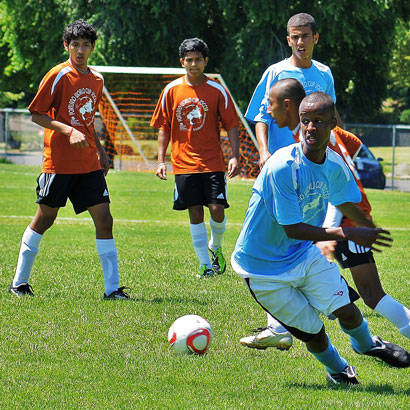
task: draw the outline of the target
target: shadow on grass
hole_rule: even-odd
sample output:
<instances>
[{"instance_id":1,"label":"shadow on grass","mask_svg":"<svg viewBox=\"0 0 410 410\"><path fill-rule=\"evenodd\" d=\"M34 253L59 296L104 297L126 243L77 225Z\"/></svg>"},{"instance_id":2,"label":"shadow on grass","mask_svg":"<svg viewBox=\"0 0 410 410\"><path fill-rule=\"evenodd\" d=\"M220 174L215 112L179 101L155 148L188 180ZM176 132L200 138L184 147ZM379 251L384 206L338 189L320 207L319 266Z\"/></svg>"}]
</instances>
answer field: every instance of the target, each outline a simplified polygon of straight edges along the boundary
<instances>
[{"instance_id":1,"label":"shadow on grass","mask_svg":"<svg viewBox=\"0 0 410 410\"><path fill-rule=\"evenodd\" d=\"M142 303L153 304L161 304L165 303L170 304L179 304L183 303L200 305L201 306L205 306L209 304L209 302L203 301L195 298L179 297L155 297L151 299L147 299L143 297L131 297L128 301L144 302Z\"/></svg>"},{"instance_id":2,"label":"shadow on grass","mask_svg":"<svg viewBox=\"0 0 410 410\"><path fill-rule=\"evenodd\" d=\"M342 385L327 384L315 383L310 384L304 383L289 383L286 385L290 388L299 388L315 390L315 391L322 390L348 390L354 392L364 392L382 394L387 396L402 395L410 395L410 389L394 389L393 386L386 384L382 384L380 385L371 383L364 385L363 384L350 386Z\"/></svg>"}]
</instances>

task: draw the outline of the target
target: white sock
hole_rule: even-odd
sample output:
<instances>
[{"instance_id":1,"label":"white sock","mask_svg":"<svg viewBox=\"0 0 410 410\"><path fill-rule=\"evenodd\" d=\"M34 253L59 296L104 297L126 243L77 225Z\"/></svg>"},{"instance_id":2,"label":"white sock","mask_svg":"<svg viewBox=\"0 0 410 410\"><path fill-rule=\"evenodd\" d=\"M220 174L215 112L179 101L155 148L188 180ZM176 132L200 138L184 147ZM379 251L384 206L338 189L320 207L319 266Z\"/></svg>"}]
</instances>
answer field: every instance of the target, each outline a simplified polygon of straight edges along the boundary
<instances>
[{"instance_id":1,"label":"white sock","mask_svg":"<svg viewBox=\"0 0 410 410\"><path fill-rule=\"evenodd\" d=\"M399 329L400 333L410 339L410 310L389 295L387 294L379 301L374 310L382 315L391 322Z\"/></svg>"},{"instance_id":2,"label":"white sock","mask_svg":"<svg viewBox=\"0 0 410 410\"><path fill-rule=\"evenodd\" d=\"M272 316L268 313L267 314L267 321L268 327L272 328L275 332L282 333L288 333L287 329Z\"/></svg>"},{"instance_id":3,"label":"white sock","mask_svg":"<svg viewBox=\"0 0 410 410\"><path fill-rule=\"evenodd\" d=\"M28 226L25 231L22 237L20 250L16 269L15 274L13 281L13 288L23 283L28 283L34 261L39 250L39 245L43 235L40 234L34 231Z\"/></svg>"},{"instance_id":4,"label":"white sock","mask_svg":"<svg viewBox=\"0 0 410 410\"><path fill-rule=\"evenodd\" d=\"M118 256L117 252L114 239L96 239L97 250L101 263L103 271L104 277L105 293L107 296L118 289L119 282Z\"/></svg>"},{"instance_id":5,"label":"white sock","mask_svg":"<svg viewBox=\"0 0 410 410\"><path fill-rule=\"evenodd\" d=\"M206 227L204 222L203 222L199 224L190 224L190 231L192 238L193 246L196 253L200 262L200 266L205 265L211 269L211 264L208 249L208 237Z\"/></svg>"},{"instance_id":6,"label":"white sock","mask_svg":"<svg viewBox=\"0 0 410 410\"><path fill-rule=\"evenodd\" d=\"M225 216L223 221L219 223L213 220L211 216L210 220L210 224L211 234L210 240L208 245L210 249L214 250L214 251L221 247L222 243L223 236L225 232L226 228L226 216Z\"/></svg>"}]
</instances>

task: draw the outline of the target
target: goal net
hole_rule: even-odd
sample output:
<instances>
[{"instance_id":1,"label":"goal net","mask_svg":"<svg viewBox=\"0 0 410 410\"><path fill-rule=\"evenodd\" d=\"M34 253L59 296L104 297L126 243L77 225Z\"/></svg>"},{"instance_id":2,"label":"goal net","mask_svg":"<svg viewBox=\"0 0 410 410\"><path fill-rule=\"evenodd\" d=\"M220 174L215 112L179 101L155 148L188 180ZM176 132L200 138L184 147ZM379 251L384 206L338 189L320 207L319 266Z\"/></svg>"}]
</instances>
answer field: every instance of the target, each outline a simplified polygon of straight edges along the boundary
<instances>
[{"instance_id":1,"label":"goal net","mask_svg":"<svg viewBox=\"0 0 410 410\"><path fill-rule=\"evenodd\" d=\"M99 109L101 116L101 121L96 121L96 130L102 140L110 157L115 159L115 167L124 170L146 171L155 169L157 161L157 130L150 126L150 121L162 89L170 82L185 74L185 70L176 68L136 67L94 66L92 67L104 75L105 82L104 93ZM240 121L240 150L241 176L245 178L255 178L259 171L258 163L259 157L255 136L236 104L232 96ZM221 126L221 146L227 163L230 156L230 146L226 131ZM228 89L220 74L205 74L209 77L219 82ZM170 162L170 149L167 153L167 161Z\"/></svg>"}]
</instances>

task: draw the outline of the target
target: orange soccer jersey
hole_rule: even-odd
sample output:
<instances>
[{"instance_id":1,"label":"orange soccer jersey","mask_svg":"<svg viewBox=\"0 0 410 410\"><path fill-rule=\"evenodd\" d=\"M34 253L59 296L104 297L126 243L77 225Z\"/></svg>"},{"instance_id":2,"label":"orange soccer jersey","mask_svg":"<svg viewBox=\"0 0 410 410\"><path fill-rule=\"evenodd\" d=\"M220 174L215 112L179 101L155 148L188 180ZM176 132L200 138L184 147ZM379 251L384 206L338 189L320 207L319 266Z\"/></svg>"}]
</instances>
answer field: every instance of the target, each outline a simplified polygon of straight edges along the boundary
<instances>
[{"instance_id":1,"label":"orange soccer jersey","mask_svg":"<svg viewBox=\"0 0 410 410\"><path fill-rule=\"evenodd\" d=\"M367 216L370 216L371 207L356 169L353 160L357 154L361 147L362 143L358 137L351 133L336 126L331 132L329 143L329 147L340 155L348 166L351 171L362 194L362 199L358 206ZM355 226L354 222L348 218L344 217L341 226ZM302 138L300 134L300 127L297 134L293 136L297 142Z\"/></svg>"},{"instance_id":2,"label":"orange soccer jersey","mask_svg":"<svg viewBox=\"0 0 410 410\"><path fill-rule=\"evenodd\" d=\"M168 84L162 92L151 121L151 126L161 129L170 134L171 144L171 160L175 174L199 173L225 171L225 165L222 151L220 145L220 132L219 125L221 121L223 126L228 131L239 124L233 102L228 92L221 84L208 78L200 85L194 86L188 84L184 76Z\"/></svg>"},{"instance_id":3,"label":"orange soccer jersey","mask_svg":"<svg viewBox=\"0 0 410 410\"><path fill-rule=\"evenodd\" d=\"M71 126L81 132L86 136L89 147L79 148L71 146L67 136L50 129L44 129L44 144L42 173L77 174L92 172L101 168L98 158L94 137L94 116L102 95L103 83L103 78L101 74L92 69L86 74L80 73L67 61L52 68L45 76L40 84L38 92L28 108L31 113L46 114L53 119Z\"/></svg>"}]
</instances>

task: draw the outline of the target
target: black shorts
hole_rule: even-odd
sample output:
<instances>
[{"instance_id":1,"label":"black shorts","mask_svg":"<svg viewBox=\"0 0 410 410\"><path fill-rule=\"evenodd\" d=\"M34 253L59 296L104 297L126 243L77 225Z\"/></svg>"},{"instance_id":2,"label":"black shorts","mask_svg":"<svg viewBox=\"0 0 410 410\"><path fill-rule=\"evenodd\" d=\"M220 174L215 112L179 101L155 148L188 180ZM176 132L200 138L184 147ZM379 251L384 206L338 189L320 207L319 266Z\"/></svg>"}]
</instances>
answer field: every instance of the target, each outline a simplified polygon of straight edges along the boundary
<instances>
[{"instance_id":1,"label":"black shorts","mask_svg":"<svg viewBox=\"0 0 410 410\"><path fill-rule=\"evenodd\" d=\"M75 213L78 214L97 204L110 202L108 190L104 174L102 170L98 170L93 172L84 174L55 174L41 173L37 179L37 186L36 191L37 195L37 199L36 203L46 205L53 208L65 207L68 197L73 205Z\"/></svg>"},{"instance_id":2,"label":"black shorts","mask_svg":"<svg viewBox=\"0 0 410 410\"><path fill-rule=\"evenodd\" d=\"M364 264L375 263L372 251L368 248L366 248L351 241L338 241L334 254L335 257L339 264L344 268L349 268Z\"/></svg>"},{"instance_id":3,"label":"black shorts","mask_svg":"<svg viewBox=\"0 0 410 410\"><path fill-rule=\"evenodd\" d=\"M174 204L172 209L179 210L184 210L190 207L199 205L208 206L208 204L221 204L226 208L230 207L227 201L226 184L225 172L210 172L208 173L182 174L175 175Z\"/></svg>"}]
</instances>

